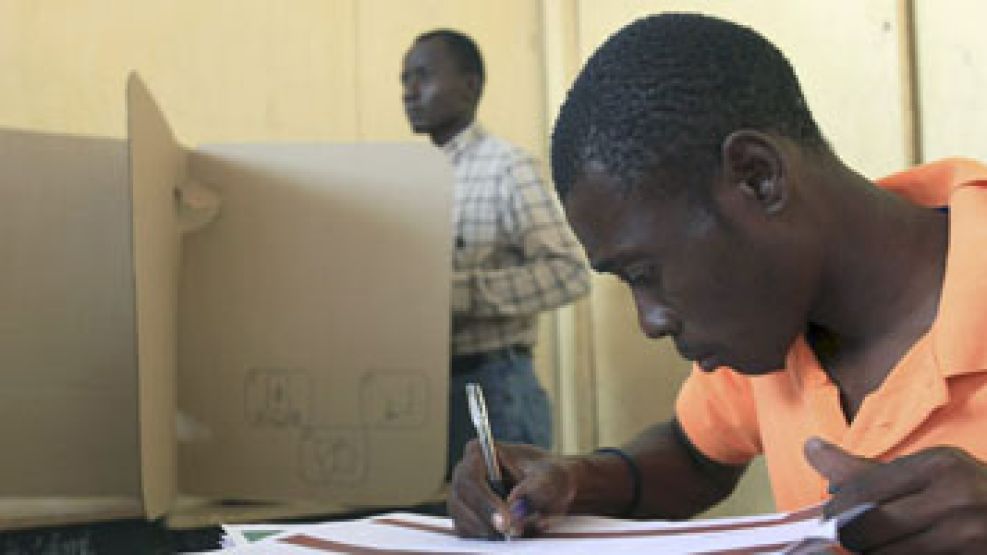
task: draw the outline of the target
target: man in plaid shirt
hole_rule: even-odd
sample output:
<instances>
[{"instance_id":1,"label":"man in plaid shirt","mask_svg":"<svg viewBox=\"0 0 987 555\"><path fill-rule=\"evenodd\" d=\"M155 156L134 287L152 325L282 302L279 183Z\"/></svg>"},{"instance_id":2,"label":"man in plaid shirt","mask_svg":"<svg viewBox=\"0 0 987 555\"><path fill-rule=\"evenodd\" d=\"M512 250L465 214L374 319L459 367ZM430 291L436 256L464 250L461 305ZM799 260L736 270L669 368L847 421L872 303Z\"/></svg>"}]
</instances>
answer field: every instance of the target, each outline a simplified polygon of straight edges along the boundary
<instances>
[{"instance_id":1,"label":"man in plaid shirt","mask_svg":"<svg viewBox=\"0 0 987 555\"><path fill-rule=\"evenodd\" d=\"M589 292L589 274L582 251L565 222L555 196L544 188L534 160L519 148L486 132L474 119L484 80L483 62L475 43L467 36L452 30L437 30L420 35L405 56L401 76L405 111L414 132L426 134L446 153L454 167L455 179L453 228L455 245L453 261L449 452L449 470L458 461L467 442L474 436L464 391L466 382L481 383L487 400L492 433L499 440L537 444L547 448L552 444L550 406L532 368L531 349L536 339L538 313L564 305Z\"/></svg>"}]
</instances>

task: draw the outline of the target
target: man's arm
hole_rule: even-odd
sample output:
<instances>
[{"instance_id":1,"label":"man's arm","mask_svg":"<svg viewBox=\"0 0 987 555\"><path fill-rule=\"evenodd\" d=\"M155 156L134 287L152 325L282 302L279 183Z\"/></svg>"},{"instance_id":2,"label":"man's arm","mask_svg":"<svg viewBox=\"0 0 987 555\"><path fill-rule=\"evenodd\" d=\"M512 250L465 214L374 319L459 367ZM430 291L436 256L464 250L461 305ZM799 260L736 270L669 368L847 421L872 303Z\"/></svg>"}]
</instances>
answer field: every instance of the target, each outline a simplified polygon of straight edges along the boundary
<instances>
[{"instance_id":1,"label":"man's arm","mask_svg":"<svg viewBox=\"0 0 987 555\"><path fill-rule=\"evenodd\" d=\"M518 444L497 444L498 458L513 489L506 500L501 500L489 488L480 451L474 441L467 447L464 457L453 473L448 506L460 535L471 537L496 537L500 534L537 533L545 528L553 515L572 513L625 516L633 496L633 479L626 462L616 454L600 453L570 457L557 457L540 448ZM642 478L640 504L633 517L686 518L707 509L731 493L745 467L724 465L711 460L692 448L675 421L655 425L628 444L626 451L638 467Z\"/></svg>"},{"instance_id":2,"label":"man's arm","mask_svg":"<svg viewBox=\"0 0 987 555\"><path fill-rule=\"evenodd\" d=\"M589 272L582 252L551 193L545 189L531 158L517 158L503 176L505 189L509 191L503 217L513 243L517 248L521 260L516 265L494 269L475 269L453 272L453 313L465 313L475 317L515 316L534 314L562 306L587 293L589 289Z\"/></svg>"},{"instance_id":3,"label":"man's arm","mask_svg":"<svg viewBox=\"0 0 987 555\"><path fill-rule=\"evenodd\" d=\"M725 465L708 458L694 447L685 435L675 419L650 427L626 446L625 451L638 466L641 477L640 503L632 515L625 514L633 495L632 476L627 467L627 463L617 456L605 453L586 456L577 466L576 493L572 506L572 512L653 518L687 518L706 510L725 498L733 491L746 466Z\"/></svg>"}]
</instances>

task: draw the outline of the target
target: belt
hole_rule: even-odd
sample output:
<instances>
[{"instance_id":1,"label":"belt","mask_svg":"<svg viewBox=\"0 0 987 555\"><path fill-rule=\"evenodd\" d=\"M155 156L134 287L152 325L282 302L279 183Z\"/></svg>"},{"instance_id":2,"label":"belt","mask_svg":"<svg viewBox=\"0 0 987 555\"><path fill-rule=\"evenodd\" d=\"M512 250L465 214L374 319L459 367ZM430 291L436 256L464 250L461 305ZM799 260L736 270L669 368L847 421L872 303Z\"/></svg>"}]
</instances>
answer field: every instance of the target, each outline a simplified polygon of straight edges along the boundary
<instances>
[{"instance_id":1,"label":"belt","mask_svg":"<svg viewBox=\"0 0 987 555\"><path fill-rule=\"evenodd\" d=\"M450 367L452 373L456 374L472 370L487 363L505 360L515 357L521 356L530 357L532 353L532 349L530 345L522 344L516 344L502 348L489 351L457 355L452 356Z\"/></svg>"}]
</instances>

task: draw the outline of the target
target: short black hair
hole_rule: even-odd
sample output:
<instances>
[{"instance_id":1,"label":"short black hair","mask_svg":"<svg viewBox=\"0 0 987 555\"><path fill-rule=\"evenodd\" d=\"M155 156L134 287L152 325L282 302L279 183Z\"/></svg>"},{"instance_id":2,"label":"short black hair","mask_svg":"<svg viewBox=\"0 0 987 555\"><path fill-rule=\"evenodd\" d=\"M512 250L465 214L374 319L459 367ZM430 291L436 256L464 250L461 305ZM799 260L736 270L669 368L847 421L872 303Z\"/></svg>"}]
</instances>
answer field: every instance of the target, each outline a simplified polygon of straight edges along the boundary
<instances>
[{"instance_id":1,"label":"short black hair","mask_svg":"<svg viewBox=\"0 0 987 555\"><path fill-rule=\"evenodd\" d=\"M680 189L712 176L718 166L722 141L732 132L743 128L770 131L790 138L803 145L828 148L810 112L794 72L784 55L761 35L746 27L700 14L667 13L639 19L612 35L590 58L572 86L556 120L551 143L552 175L560 197L564 199L575 181L581 177L588 164L598 165L607 176L616 179L624 191L632 188L644 175L657 169L691 179L673 180Z\"/></svg>"},{"instance_id":2,"label":"short black hair","mask_svg":"<svg viewBox=\"0 0 987 555\"><path fill-rule=\"evenodd\" d=\"M417 43L436 38L443 40L455 58L461 71L468 74L479 75L481 88L485 81L485 72L483 59L479 49L474 40L466 34L450 29L437 29L420 34L413 42Z\"/></svg>"}]
</instances>

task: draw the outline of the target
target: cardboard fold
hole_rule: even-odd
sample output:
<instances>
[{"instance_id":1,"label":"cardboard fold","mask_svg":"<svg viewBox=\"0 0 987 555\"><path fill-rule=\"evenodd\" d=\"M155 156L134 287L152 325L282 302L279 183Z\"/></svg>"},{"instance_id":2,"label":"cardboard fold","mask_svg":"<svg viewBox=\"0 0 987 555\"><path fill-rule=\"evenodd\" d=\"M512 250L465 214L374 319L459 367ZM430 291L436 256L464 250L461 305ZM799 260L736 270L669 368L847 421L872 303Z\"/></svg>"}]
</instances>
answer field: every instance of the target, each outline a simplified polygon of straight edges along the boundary
<instances>
[{"instance_id":1,"label":"cardboard fold","mask_svg":"<svg viewBox=\"0 0 987 555\"><path fill-rule=\"evenodd\" d=\"M130 74L127 85L128 127L130 154L130 172L133 216L133 245L137 324L137 354L140 418L141 480L145 511L149 518L159 518L173 504L177 489L177 442L175 428L177 409L177 347L178 278L180 266L181 228L176 207L175 187L187 182L187 152L176 141L170 128L144 84L136 74Z\"/></svg>"},{"instance_id":2,"label":"cardboard fold","mask_svg":"<svg viewBox=\"0 0 987 555\"><path fill-rule=\"evenodd\" d=\"M221 200L214 190L194 181L187 181L175 188L176 201L178 213L179 229L182 234L194 232L214 221L220 210Z\"/></svg>"}]
</instances>

